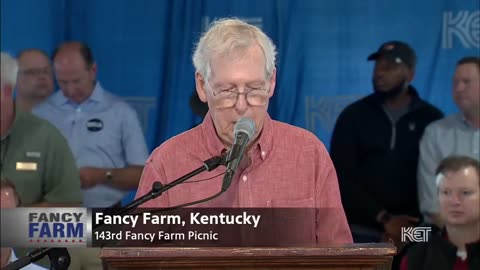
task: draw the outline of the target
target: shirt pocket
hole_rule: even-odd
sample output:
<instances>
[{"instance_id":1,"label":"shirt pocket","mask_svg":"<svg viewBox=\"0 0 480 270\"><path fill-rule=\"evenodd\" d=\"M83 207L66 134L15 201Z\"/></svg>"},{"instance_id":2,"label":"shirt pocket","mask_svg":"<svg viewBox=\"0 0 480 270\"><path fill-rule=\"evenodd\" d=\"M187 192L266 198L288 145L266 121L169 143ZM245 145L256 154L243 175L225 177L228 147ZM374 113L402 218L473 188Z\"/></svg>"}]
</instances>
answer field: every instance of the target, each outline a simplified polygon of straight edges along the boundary
<instances>
[{"instance_id":1,"label":"shirt pocket","mask_svg":"<svg viewBox=\"0 0 480 270\"><path fill-rule=\"evenodd\" d=\"M281 246L304 245L312 245L316 243L316 212L314 200L313 198L305 198L307 199L289 200L271 200L267 201L268 217L268 234L274 245Z\"/></svg>"}]
</instances>

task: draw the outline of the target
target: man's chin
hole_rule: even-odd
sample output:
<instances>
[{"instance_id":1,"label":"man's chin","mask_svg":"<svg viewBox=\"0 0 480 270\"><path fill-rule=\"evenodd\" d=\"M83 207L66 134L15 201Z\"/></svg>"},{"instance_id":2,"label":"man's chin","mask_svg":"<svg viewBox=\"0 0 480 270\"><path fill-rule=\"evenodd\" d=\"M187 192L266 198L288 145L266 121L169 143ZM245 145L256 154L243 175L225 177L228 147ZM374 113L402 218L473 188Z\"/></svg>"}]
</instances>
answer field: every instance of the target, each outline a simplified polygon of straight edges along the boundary
<instances>
[{"instance_id":1,"label":"man's chin","mask_svg":"<svg viewBox=\"0 0 480 270\"><path fill-rule=\"evenodd\" d=\"M386 92L390 89L391 88L389 88L384 84L373 84L373 86L375 90L375 91Z\"/></svg>"},{"instance_id":2,"label":"man's chin","mask_svg":"<svg viewBox=\"0 0 480 270\"><path fill-rule=\"evenodd\" d=\"M392 96L390 92L388 91L379 90L375 89L374 93L376 96L381 98L382 99L387 99L391 97Z\"/></svg>"}]
</instances>

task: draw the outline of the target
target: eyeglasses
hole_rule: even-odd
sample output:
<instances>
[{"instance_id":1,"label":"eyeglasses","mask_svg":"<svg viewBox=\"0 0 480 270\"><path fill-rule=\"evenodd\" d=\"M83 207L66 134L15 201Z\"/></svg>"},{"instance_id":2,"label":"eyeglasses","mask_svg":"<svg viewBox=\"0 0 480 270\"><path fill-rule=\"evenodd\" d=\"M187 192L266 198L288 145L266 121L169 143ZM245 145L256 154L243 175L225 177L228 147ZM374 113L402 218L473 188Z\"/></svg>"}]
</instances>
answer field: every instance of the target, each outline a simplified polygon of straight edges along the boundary
<instances>
[{"instance_id":1,"label":"eyeglasses","mask_svg":"<svg viewBox=\"0 0 480 270\"><path fill-rule=\"evenodd\" d=\"M205 80L206 84L210 89L212 93L215 98L215 103L216 107L221 108L227 108L234 107L238 100L239 95L244 96L248 104L252 106L262 106L266 104L269 98L269 91L264 86L256 88L252 87L245 87L245 91L242 93L238 91L236 87L233 87L229 89L220 90L216 91L212 88L208 80Z\"/></svg>"},{"instance_id":2,"label":"eyeglasses","mask_svg":"<svg viewBox=\"0 0 480 270\"><path fill-rule=\"evenodd\" d=\"M34 68L22 70L19 72L21 73L28 76L35 76L44 75L48 75L52 74L52 70L51 67L46 67L42 68Z\"/></svg>"}]
</instances>

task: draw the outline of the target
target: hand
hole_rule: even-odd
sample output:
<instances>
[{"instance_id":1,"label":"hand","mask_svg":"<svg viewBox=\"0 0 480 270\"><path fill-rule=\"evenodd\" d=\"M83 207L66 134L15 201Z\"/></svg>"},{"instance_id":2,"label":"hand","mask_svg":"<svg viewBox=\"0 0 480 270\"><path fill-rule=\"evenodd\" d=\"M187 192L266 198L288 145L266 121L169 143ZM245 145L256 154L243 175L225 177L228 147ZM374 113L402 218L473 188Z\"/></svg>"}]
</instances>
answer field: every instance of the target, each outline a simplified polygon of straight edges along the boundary
<instances>
[{"instance_id":1,"label":"hand","mask_svg":"<svg viewBox=\"0 0 480 270\"><path fill-rule=\"evenodd\" d=\"M95 186L105 181L106 179L105 174L105 170L101 168L86 167L82 167L79 171L81 183L81 187L84 188L90 188Z\"/></svg>"},{"instance_id":2,"label":"hand","mask_svg":"<svg viewBox=\"0 0 480 270\"><path fill-rule=\"evenodd\" d=\"M408 243L409 242L402 242L401 239L397 241L393 239L394 238L386 233L383 233L381 237L380 242L387 242L392 244L395 245L395 246L397 250L397 254L399 254L402 250Z\"/></svg>"},{"instance_id":3,"label":"hand","mask_svg":"<svg viewBox=\"0 0 480 270\"><path fill-rule=\"evenodd\" d=\"M418 218L406 215L393 215L390 220L384 223L384 225L385 233L387 238L391 238L395 243L396 247L401 246L401 228L404 227L411 227L416 226L419 220Z\"/></svg>"}]
</instances>

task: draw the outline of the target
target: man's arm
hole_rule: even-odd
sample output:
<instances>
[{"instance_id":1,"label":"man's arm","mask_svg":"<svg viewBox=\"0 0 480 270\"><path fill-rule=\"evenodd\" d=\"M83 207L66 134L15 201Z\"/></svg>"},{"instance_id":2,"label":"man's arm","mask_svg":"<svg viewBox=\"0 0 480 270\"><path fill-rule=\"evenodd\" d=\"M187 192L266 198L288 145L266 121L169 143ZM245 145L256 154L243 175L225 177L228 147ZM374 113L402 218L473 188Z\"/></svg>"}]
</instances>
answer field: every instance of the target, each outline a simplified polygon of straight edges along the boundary
<instances>
[{"instance_id":1,"label":"man's arm","mask_svg":"<svg viewBox=\"0 0 480 270\"><path fill-rule=\"evenodd\" d=\"M110 169L108 168L102 168L86 167L80 168L80 176L83 188L87 188L92 187L98 184L104 184L109 185L115 188L126 190L132 189L136 189L138 185L143 170L143 166L130 165L125 168Z\"/></svg>"},{"instance_id":2,"label":"man's arm","mask_svg":"<svg viewBox=\"0 0 480 270\"><path fill-rule=\"evenodd\" d=\"M435 171L441 159L441 155L437 144L435 128L431 125L426 128L423 136L420 142L420 150L417 176L418 196L421 212L427 222L432 222L440 226L442 223L439 213L439 209L437 201L437 190L435 180Z\"/></svg>"},{"instance_id":3,"label":"man's arm","mask_svg":"<svg viewBox=\"0 0 480 270\"><path fill-rule=\"evenodd\" d=\"M43 177L45 192L43 199L38 206L48 206L52 203L52 206L64 206L68 205L79 206L82 200L82 195L80 185L80 179L73 155L65 139L55 127L51 126L47 126L44 128L50 128L49 140L44 143L48 144L48 151L46 154L45 176Z\"/></svg>"},{"instance_id":4,"label":"man's arm","mask_svg":"<svg viewBox=\"0 0 480 270\"><path fill-rule=\"evenodd\" d=\"M110 180L107 180L107 184L113 187L121 189L134 189L138 188L138 184L141 177L144 166L141 166L132 165L125 168L111 170L112 175Z\"/></svg>"},{"instance_id":5,"label":"man's arm","mask_svg":"<svg viewBox=\"0 0 480 270\"><path fill-rule=\"evenodd\" d=\"M333 243L346 244L353 243L352 235L348 223L343 207L339 189L337 176L333 164L327 151L323 146L319 149L320 171L317 175L316 184L316 189L317 198L315 199L316 203L316 231L317 243L322 243L335 244Z\"/></svg>"},{"instance_id":6,"label":"man's arm","mask_svg":"<svg viewBox=\"0 0 480 270\"><path fill-rule=\"evenodd\" d=\"M135 110L129 106L126 106L122 112L122 145L124 152L126 163L131 166L136 165L141 165L142 169L149 155L142 128L140 122L138 118ZM141 171L137 179L140 179Z\"/></svg>"},{"instance_id":7,"label":"man's arm","mask_svg":"<svg viewBox=\"0 0 480 270\"><path fill-rule=\"evenodd\" d=\"M122 137L121 141L125 160L127 166L123 168L114 168L110 169L106 168L94 170L93 168L84 168L80 169L80 173L82 180L82 184L84 187L89 186L88 180L86 179L88 175L92 176L93 185L101 183L109 185L115 188L126 190L137 188L140 180L145 163L148 157L148 152L142 129L135 110L126 104L124 104L121 111L121 129Z\"/></svg>"},{"instance_id":8,"label":"man's arm","mask_svg":"<svg viewBox=\"0 0 480 270\"><path fill-rule=\"evenodd\" d=\"M359 161L362 157L358 150L357 134L358 132L353 117L355 112L349 111L347 107L340 115L335 126L331 141L331 145L330 154L337 173L339 182L343 205L346 210L347 214L354 212L363 213L374 221L376 217L384 208L375 199L363 186L358 178L358 165Z\"/></svg>"}]
</instances>

